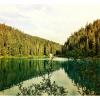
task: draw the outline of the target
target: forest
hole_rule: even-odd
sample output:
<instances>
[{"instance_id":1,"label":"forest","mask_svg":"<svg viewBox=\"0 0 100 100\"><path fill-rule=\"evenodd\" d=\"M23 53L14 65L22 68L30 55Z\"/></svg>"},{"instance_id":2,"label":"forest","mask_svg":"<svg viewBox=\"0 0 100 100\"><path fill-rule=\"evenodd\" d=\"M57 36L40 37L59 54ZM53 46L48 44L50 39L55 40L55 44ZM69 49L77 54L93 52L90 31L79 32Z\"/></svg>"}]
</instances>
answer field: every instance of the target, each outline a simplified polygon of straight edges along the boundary
<instances>
[{"instance_id":1,"label":"forest","mask_svg":"<svg viewBox=\"0 0 100 100\"><path fill-rule=\"evenodd\" d=\"M86 26L81 28L76 32L75 32L69 37L65 43L62 48L62 56L67 57L79 57L77 58L82 57L100 57L100 21L99 19L97 20L92 23L90 23L86 24Z\"/></svg>"},{"instance_id":2,"label":"forest","mask_svg":"<svg viewBox=\"0 0 100 100\"><path fill-rule=\"evenodd\" d=\"M99 19L91 23L86 24L86 26L81 28L77 31L72 34L67 40L64 44L63 46L58 43L55 43L55 42L40 38L35 36L31 36L21 31L10 26L8 26L4 24L0 24L0 56L41 56L45 55L47 56L51 53L55 54L54 55L66 57L100 57L100 21Z\"/></svg>"},{"instance_id":3,"label":"forest","mask_svg":"<svg viewBox=\"0 0 100 100\"><path fill-rule=\"evenodd\" d=\"M50 53L57 54L61 49L61 45L52 41L51 41L37 37L33 36L31 36L21 31L10 26L4 24L0 24L0 56L41 56L46 55L47 57Z\"/></svg>"}]
</instances>

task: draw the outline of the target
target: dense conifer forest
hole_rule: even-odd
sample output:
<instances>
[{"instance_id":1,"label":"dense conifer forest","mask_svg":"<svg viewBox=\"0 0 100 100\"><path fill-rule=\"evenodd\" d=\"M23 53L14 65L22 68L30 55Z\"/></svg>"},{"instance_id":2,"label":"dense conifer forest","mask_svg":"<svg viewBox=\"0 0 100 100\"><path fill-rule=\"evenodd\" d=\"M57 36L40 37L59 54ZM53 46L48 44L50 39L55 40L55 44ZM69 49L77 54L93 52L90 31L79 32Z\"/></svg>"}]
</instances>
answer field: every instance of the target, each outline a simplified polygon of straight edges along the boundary
<instances>
[{"instance_id":1,"label":"dense conifer forest","mask_svg":"<svg viewBox=\"0 0 100 100\"><path fill-rule=\"evenodd\" d=\"M97 56L95 57L100 57L100 20L97 20L92 23L87 24L85 27L83 27L76 32L73 33L67 40L63 46L62 46L59 44L52 41L51 41L37 37L28 35L21 31L17 29L11 27L4 24L0 24L0 56L38 56L49 55L51 53L58 55L60 55L66 57L92 57ZM61 49L62 47L62 51Z\"/></svg>"},{"instance_id":2,"label":"dense conifer forest","mask_svg":"<svg viewBox=\"0 0 100 100\"><path fill-rule=\"evenodd\" d=\"M84 29L83 27L76 32L73 33L67 40L62 48L62 55L66 57L92 57L97 56L95 57L100 57L100 20L97 20L92 23L87 24Z\"/></svg>"},{"instance_id":3,"label":"dense conifer forest","mask_svg":"<svg viewBox=\"0 0 100 100\"><path fill-rule=\"evenodd\" d=\"M47 40L37 37L28 35L21 31L17 29L13 28L10 26L8 26L4 24L0 24L0 56L31 56L29 55L34 56L38 56L49 55L49 53L53 53L54 54L58 53L61 48L61 45L57 43Z\"/></svg>"}]
</instances>

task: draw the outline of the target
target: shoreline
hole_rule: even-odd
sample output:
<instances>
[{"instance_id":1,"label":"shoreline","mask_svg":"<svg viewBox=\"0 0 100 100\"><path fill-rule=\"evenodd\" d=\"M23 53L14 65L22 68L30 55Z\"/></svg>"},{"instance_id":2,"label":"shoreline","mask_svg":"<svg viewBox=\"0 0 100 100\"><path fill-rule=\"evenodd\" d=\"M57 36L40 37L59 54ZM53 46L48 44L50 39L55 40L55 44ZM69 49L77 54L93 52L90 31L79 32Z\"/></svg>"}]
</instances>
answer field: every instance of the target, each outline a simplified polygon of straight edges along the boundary
<instances>
[{"instance_id":1,"label":"shoreline","mask_svg":"<svg viewBox=\"0 0 100 100\"><path fill-rule=\"evenodd\" d=\"M45 58L43 57L47 58L49 56L0 56L0 60L2 58Z\"/></svg>"},{"instance_id":2,"label":"shoreline","mask_svg":"<svg viewBox=\"0 0 100 100\"><path fill-rule=\"evenodd\" d=\"M21 58L25 59L34 58L50 58L47 56L0 56L0 59L5 58L9 58L7 59L12 58L16 58L14 59ZM100 57L95 57L97 56L93 57L67 57L61 56L63 57L59 56L55 56L54 58L61 58L74 59L83 59L87 60L91 59L95 60L96 59L100 59Z\"/></svg>"}]
</instances>

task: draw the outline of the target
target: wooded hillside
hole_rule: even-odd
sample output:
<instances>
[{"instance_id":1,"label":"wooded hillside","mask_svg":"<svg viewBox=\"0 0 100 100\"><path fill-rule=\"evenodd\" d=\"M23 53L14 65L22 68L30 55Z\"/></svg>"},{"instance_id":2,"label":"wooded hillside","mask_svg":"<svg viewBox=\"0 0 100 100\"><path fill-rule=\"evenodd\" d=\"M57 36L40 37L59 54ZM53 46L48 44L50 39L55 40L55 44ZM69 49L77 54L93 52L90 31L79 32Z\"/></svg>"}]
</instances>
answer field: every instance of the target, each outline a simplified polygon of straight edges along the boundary
<instances>
[{"instance_id":1,"label":"wooded hillside","mask_svg":"<svg viewBox=\"0 0 100 100\"><path fill-rule=\"evenodd\" d=\"M15 29L11 27L4 24L0 24L0 56L7 56L5 55L10 56L27 56L32 55L37 56L48 55L50 53L56 54L56 52L57 52L61 49L61 45L60 45L57 43L47 40L37 37L28 35L22 32L17 29Z\"/></svg>"},{"instance_id":2,"label":"wooded hillside","mask_svg":"<svg viewBox=\"0 0 100 100\"><path fill-rule=\"evenodd\" d=\"M82 28L80 29L76 32L74 32L74 34L69 37L65 43L62 49L62 55L68 57L75 57L86 56L84 57L93 56L100 56L100 20L97 20L92 23L87 24L85 27L86 28Z\"/></svg>"}]
</instances>

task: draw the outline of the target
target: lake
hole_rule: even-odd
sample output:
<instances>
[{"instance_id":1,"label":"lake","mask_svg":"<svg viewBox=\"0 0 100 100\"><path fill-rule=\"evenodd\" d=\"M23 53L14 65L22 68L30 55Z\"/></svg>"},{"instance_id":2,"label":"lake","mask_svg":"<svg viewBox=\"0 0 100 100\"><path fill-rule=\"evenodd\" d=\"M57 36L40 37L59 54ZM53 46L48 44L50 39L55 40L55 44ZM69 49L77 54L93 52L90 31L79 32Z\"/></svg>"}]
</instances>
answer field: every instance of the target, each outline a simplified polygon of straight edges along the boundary
<instances>
[{"instance_id":1,"label":"lake","mask_svg":"<svg viewBox=\"0 0 100 100\"><path fill-rule=\"evenodd\" d=\"M0 61L0 95L16 95L20 92L18 84L21 83L25 87L27 87L34 83L34 84L38 84L42 82L43 77L47 77L47 79L49 75L49 79L51 83L55 82L57 85L62 87L67 91L66 94L67 95L72 95L70 96L79 95L100 95L100 60L98 59L92 59L84 60L78 59L76 60L64 58L55 58L51 61L47 58L39 58L35 59L31 58L30 59L24 58L1 58Z\"/></svg>"}]
</instances>

